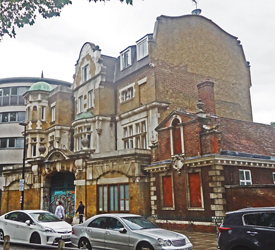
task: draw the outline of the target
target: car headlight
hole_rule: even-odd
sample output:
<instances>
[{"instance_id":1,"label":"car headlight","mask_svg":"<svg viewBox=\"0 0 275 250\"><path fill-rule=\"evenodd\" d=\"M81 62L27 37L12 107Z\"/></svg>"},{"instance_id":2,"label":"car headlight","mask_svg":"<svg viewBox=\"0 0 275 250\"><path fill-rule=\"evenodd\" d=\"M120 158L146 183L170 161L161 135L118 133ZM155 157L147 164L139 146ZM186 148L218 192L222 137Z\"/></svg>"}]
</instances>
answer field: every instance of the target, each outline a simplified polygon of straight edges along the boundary
<instances>
[{"instance_id":1,"label":"car headlight","mask_svg":"<svg viewBox=\"0 0 275 250\"><path fill-rule=\"evenodd\" d=\"M163 246L171 246L171 244L170 240L164 240L160 238L157 239L159 240L157 240L160 245Z\"/></svg>"},{"instance_id":2,"label":"car headlight","mask_svg":"<svg viewBox=\"0 0 275 250\"><path fill-rule=\"evenodd\" d=\"M45 232L55 233L55 231L51 228L47 227L42 230Z\"/></svg>"}]
</instances>

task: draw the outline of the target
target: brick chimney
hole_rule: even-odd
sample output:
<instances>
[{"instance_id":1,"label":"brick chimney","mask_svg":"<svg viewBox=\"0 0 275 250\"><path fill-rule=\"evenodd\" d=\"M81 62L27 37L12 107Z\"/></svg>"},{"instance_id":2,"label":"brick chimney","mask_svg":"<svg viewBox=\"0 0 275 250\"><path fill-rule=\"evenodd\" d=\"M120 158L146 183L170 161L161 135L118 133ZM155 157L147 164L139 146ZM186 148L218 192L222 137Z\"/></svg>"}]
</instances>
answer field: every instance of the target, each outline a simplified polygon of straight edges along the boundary
<instances>
[{"instance_id":1,"label":"brick chimney","mask_svg":"<svg viewBox=\"0 0 275 250\"><path fill-rule=\"evenodd\" d=\"M204 81L206 82L199 83L197 86L198 90L198 99L200 99L204 104L204 106L203 111L207 114L216 114L215 104L214 89L214 82L212 82L208 80Z\"/></svg>"}]
</instances>

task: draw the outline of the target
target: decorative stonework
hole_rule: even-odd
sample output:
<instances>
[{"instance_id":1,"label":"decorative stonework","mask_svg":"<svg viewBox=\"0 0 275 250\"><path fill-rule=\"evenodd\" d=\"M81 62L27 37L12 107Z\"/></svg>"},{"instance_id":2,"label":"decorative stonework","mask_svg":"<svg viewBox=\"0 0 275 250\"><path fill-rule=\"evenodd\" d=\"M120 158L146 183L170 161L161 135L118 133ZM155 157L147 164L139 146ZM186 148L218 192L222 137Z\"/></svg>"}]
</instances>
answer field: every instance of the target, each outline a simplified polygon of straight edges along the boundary
<instances>
[{"instance_id":1,"label":"decorative stonework","mask_svg":"<svg viewBox=\"0 0 275 250\"><path fill-rule=\"evenodd\" d=\"M182 155L176 155L172 156L172 164L173 168L177 171L178 175L181 175L181 170L184 166L184 154L180 154Z\"/></svg>"}]
</instances>

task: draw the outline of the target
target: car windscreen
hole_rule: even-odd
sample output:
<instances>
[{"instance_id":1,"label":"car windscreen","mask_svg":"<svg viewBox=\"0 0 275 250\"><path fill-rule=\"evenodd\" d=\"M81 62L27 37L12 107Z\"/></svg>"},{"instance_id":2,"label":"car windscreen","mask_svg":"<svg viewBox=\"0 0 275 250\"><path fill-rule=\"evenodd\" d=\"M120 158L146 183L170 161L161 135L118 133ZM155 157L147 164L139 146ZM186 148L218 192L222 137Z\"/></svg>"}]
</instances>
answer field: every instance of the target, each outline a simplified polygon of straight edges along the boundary
<instances>
[{"instance_id":1,"label":"car windscreen","mask_svg":"<svg viewBox=\"0 0 275 250\"><path fill-rule=\"evenodd\" d=\"M49 213L38 212L34 213L30 213L30 214L36 221L41 222L55 222L62 221L62 220L53 214Z\"/></svg>"},{"instance_id":2,"label":"car windscreen","mask_svg":"<svg viewBox=\"0 0 275 250\"><path fill-rule=\"evenodd\" d=\"M123 220L131 230L140 230L145 229L158 228L157 226L148 220L142 217L122 217Z\"/></svg>"}]
</instances>

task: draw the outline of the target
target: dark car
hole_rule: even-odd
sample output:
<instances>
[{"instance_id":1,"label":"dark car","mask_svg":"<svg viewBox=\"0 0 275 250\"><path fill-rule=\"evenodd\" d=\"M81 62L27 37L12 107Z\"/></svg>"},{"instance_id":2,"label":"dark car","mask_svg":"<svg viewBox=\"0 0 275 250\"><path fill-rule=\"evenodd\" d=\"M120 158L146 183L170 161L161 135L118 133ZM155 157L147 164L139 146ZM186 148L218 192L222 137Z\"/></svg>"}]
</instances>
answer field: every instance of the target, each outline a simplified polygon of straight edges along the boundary
<instances>
[{"instance_id":1,"label":"dark car","mask_svg":"<svg viewBox=\"0 0 275 250\"><path fill-rule=\"evenodd\" d=\"M218 245L220 250L275 250L275 207L263 207L261 208L247 208L227 213L224 221L219 228Z\"/></svg>"}]
</instances>

